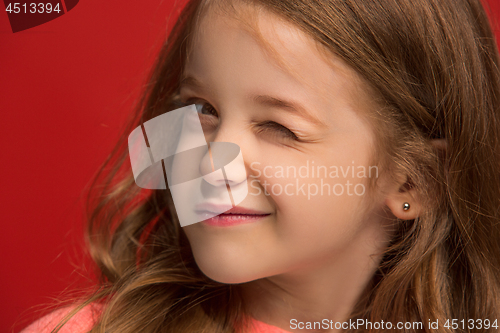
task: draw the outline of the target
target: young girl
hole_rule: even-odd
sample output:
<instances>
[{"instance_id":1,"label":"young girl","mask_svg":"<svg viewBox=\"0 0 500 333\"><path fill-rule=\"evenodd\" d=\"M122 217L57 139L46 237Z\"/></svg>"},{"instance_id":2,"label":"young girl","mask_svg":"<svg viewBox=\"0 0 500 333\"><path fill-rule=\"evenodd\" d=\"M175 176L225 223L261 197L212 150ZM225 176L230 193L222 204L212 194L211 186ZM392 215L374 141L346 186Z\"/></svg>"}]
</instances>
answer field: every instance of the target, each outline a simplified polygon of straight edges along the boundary
<instances>
[{"instance_id":1,"label":"young girl","mask_svg":"<svg viewBox=\"0 0 500 333\"><path fill-rule=\"evenodd\" d=\"M500 79L498 50L480 0L337 0L325 1L193 0L186 5L158 59L140 108L96 182L97 195L91 197L88 233L89 249L102 275L97 292L77 306L61 309L31 325L23 332L147 332L367 332L398 331L413 332L500 331L500 209ZM239 145L244 161L249 194L235 207L205 221L181 226L170 190L142 190L133 179L126 139L133 129L169 111L191 105L197 110L207 142L230 142Z\"/></svg>"}]
</instances>

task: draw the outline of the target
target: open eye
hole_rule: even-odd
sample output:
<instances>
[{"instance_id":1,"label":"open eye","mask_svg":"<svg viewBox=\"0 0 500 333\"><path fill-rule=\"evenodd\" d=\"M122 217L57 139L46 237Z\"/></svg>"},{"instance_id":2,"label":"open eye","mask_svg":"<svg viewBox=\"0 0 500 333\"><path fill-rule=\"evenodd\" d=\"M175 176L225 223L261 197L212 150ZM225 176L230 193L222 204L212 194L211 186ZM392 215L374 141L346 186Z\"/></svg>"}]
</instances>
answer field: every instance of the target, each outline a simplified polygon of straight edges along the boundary
<instances>
[{"instance_id":1,"label":"open eye","mask_svg":"<svg viewBox=\"0 0 500 333\"><path fill-rule=\"evenodd\" d=\"M212 105L208 103L199 101L199 99L194 98L190 98L186 101L184 102L178 93L172 100L172 104L179 108L194 104L198 113L202 115L211 115L217 117L218 117L218 113Z\"/></svg>"},{"instance_id":2,"label":"open eye","mask_svg":"<svg viewBox=\"0 0 500 333\"><path fill-rule=\"evenodd\" d=\"M218 114L214 107L208 103L195 103L195 105L196 109L199 114L207 115L211 115L217 117L218 117Z\"/></svg>"},{"instance_id":3,"label":"open eye","mask_svg":"<svg viewBox=\"0 0 500 333\"><path fill-rule=\"evenodd\" d=\"M191 102L187 101L186 105L194 104L199 116L200 122L205 133L211 132L213 130L218 126L218 113L216 109L210 104L206 102L196 102L198 101Z\"/></svg>"}]
</instances>

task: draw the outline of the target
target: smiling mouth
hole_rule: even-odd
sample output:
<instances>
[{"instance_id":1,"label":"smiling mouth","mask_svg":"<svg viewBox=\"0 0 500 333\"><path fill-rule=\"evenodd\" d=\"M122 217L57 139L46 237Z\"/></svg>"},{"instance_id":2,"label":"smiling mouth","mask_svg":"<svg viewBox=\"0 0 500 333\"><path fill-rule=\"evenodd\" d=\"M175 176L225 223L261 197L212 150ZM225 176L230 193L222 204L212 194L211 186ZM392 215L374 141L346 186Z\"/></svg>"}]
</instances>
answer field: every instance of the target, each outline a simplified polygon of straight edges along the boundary
<instances>
[{"instance_id":1,"label":"smiling mouth","mask_svg":"<svg viewBox=\"0 0 500 333\"><path fill-rule=\"evenodd\" d=\"M203 205L200 205L196 211L201 217L205 216L208 217L201 222L211 226L231 226L240 224L256 222L272 214L264 212L241 207L234 207L227 209L228 207L207 204ZM221 212L223 213L216 213Z\"/></svg>"},{"instance_id":2,"label":"smiling mouth","mask_svg":"<svg viewBox=\"0 0 500 333\"><path fill-rule=\"evenodd\" d=\"M255 222L264 218L271 214L241 214L227 213L223 213L205 220L201 222L211 226L219 226L223 227Z\"/></svg>"}]
</instances>

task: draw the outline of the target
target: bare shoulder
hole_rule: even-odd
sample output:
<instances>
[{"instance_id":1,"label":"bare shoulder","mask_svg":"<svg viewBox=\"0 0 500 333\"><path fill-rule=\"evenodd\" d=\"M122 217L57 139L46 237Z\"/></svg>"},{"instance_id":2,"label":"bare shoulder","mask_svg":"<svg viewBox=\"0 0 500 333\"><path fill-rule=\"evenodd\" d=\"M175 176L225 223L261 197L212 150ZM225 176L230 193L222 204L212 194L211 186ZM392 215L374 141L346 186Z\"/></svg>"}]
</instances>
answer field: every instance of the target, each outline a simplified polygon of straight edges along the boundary
<instances>
[{"instance_id":1,"label":"bare shoulder","mask_svg":"<svg viewBox=\"0 0 500 333\"><path fill-rule=\"evenodd\" d=\"M94 325L102 309L102 305L94 303L85 307L74 315L61 329L58 333L81 333L88 332ZM74 309L76 308L76 304L72 306L69 306L58 309L43 317L37 320L24 329L19 333L50 333L59 323L62 319Z\"/></svg>"}]
</instances>

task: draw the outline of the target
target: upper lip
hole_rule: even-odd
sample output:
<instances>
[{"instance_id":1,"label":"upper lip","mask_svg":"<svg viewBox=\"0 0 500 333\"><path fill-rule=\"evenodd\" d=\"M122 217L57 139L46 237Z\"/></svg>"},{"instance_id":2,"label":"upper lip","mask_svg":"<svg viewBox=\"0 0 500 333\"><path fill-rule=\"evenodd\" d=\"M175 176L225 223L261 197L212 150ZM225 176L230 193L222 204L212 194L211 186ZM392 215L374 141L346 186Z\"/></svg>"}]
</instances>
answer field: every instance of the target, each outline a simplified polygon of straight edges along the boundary
<instances>
[{"instance_id":1,"label":"upper lip","mask_svg":"<svg viewBox=\"0 0 500 333\"><path fill-rule=\"evenodd\" d=\"M220 205L209 203L196 204L195 211L200 212L209 212L217 214L223 214L246 215L269 215L269 213L248 208L236 206L236 207L231 206L227 205Z\"/></svg>"}]
</instances>

